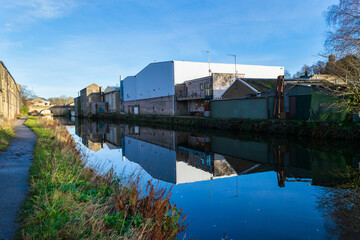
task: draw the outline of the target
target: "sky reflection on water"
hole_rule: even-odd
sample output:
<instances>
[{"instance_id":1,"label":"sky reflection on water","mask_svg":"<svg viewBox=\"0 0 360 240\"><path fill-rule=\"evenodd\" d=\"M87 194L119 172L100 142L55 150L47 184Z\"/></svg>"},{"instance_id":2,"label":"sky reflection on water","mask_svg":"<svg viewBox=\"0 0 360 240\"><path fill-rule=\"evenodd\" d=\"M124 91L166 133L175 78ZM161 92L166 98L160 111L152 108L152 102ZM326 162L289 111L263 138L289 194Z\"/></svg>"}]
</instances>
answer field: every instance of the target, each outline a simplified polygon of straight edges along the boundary
<instances>
[{"instance_id":1,"label":"sky reflection on water","mask_svg":"<svg viewBox=\"0 0 360 240\"><path fill-rule=\"evenodd\" d=\"M317 204L318 196L322 194L327 185L333 185L338 179L329 174L327 170L337 171L352 165L358 164L357 158L338 156L333 153L315 149L308 149L292 143L281 141L271 142L239 139L214 135L203 135L194 133L116 124L85 122L77 122L75 127L68 126L69 131L89 156L90 164L101 164L105 173L112 167L116 172L126 176L136 171L141 173L143 182L151 180L167 187L173 186L171 200L188 215L186 221L189 225L186 233L178 238L197 239L338 239L330 234L325 226L327 222Z\"/></svg>"}]
</instances>

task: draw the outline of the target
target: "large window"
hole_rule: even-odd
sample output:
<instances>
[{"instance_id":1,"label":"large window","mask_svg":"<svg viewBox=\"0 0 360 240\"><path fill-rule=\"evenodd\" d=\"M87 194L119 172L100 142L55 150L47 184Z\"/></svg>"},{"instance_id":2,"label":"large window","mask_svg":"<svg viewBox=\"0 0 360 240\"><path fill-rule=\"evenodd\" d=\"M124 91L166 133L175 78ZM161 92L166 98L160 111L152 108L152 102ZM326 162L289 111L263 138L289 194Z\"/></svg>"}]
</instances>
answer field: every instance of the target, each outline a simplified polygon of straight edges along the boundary
<instances>
[{"instance_id":1,"label":"large window","mask_svg":"<svg viewBox=\"0 0 360 240\"><path fill-rule=\"evenodd\" d=\"M208 96L210 95L209 83L205 83L205 95Z\"/></svg>"}]
</instances>

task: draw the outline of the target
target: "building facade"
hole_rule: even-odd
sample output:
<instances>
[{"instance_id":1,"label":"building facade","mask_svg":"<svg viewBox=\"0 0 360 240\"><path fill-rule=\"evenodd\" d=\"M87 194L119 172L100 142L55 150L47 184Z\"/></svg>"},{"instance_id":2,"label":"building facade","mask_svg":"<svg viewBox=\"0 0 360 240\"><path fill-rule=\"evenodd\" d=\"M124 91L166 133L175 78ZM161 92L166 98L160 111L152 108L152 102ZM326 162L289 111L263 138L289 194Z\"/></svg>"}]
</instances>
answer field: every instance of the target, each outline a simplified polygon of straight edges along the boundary
<instances>
[{"instance_id":1,"label":"building facade","mask_svg":"<svg viewBox=\"0 0 360 240\"><path fill-rule=\"evenodd\" d=\"M107 111L110 113L120 112L120 87L112 86L110 86L106 88L104 92L104 101L108 103L108 107Z\"/></svg>"},{"instance_id":2,"label":"building facade","mask_svg":"<svg viewBox=\"0 0 360 240\"><path fill-rule=\"evenodd\" d=\"M75 109L75 116L84 117L88 116L92 111L92 105L94 104L103 102L102 97L102 88L95 84L92 84L81 90L78 97L74 99Z\"/></svg>"},{"instance_id":3,"label":"building facade","mask_svg":"<svg viewBox=\"0 0 360 240\"><path fill-rule=\"evenodd\" d=\"M50 106L51 104L49 100L45 98L44 98L39 97L35 98L32 102L34 106Z\"/></svg>"},{"instance_id":4,"label":"building facade","mask_svg":"<svg viewBox=\"0 0 360 240\"><path fill-rule=\"evenodd\" d=\"M20 114L21 102L21 86L15 82L14 78L12 76L2 61L0 61L0 117L2 117L8 119L13 119L17 116L16 115Z\"/></svg>"},{"instance_id":5,"label":"building facade","mask_svg":"<svg viewBox=\"0 0 360 240\"><path fill-rule=\"evenodd\" d=\"M220 98L222 94L235 79L237 77L260 78L276 78L284 73L284 67L245 65L236 64L236 75L235 73L235 64L206 63L198 62L172 61L151 63L136 75L125 78L121 83L121 99L123 102L123 109L125 113L136 114L152 114L175 115L188 115L189 111L203 111L205 99Z\"/></svg>"}]
</instances>

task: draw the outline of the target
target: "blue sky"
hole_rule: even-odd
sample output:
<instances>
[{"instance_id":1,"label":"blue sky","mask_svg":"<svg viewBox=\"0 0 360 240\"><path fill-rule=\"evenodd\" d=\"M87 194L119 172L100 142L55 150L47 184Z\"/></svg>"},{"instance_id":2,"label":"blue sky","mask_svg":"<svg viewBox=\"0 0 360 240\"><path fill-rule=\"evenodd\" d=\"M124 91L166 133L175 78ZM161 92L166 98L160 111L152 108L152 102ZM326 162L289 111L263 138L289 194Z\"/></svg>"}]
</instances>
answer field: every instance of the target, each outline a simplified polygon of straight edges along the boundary
<instances>
[{"instance_id":1,"label":"blue sky","mask_svg":"<svg viewBox=\"0 0 360 240\"><path fill-rule=\"evenodd\" d=\"M293 74L305 64L311 64L322 58L317 55L322 51L326 28L323 13L331 4L336 4L338 0L153 0L103 0L99 1L71 0L0 0L0 57L18 83L26 85L41 97L56 97L61 95L76 96L79 90L94 82L104 87L118 84L120 75L134 75L150 62L172 60L207 61L207 54L202 50L210 50L212 62L233 63L234 59L226 54L237 54L238 63L283 66Z\"/></svg>"}]
</instances>

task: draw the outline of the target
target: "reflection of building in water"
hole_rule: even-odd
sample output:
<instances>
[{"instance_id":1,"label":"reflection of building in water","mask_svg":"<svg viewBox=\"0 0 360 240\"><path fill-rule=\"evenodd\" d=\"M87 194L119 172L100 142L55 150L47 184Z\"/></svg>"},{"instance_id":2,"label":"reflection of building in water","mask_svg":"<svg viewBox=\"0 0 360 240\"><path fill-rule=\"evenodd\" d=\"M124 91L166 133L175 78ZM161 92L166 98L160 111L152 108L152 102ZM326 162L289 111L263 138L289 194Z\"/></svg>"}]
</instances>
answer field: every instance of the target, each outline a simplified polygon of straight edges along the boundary
<instances>
[{"instance_id":1,"label":"reflection of building in water","mask_svg":"<svg viewBox=\"0 0 360 240\"><path fill-rule=\"evenodd\" d=\"M75 132L82 140L82 142L86 147L95 152L96 152L103 148L104 146L104 136L106 133L106 124L102 123L98 123L90 121L89 121L85 119L80 121L80 120L76 121Z\"/></svg>"},{"instance_id":2,"label":"reflection of building in water","mask_svg":"<svg viewBox=\"0 0 360 240\"><path fill-rule=\"evenodd\" d=\"M62 125L69 126L74 126L75 124L75 118L71 117L73 118L56 117L54 117L54 120L58 120L60 124L61 123Z\"/></svg>"},{"instance_id":3,"label":"reflection of building in water","mask_svg":"<svg viewBox=\"0 0 360 240\"><path fill-rule=\"evenodd\" d=\"M122 134L124 126L125 125L113 124L107 124L106 129L107 130L104 138L105 142L105 143L109 148L110 149L117 149L121 148L122 144Z\"/></svg>"},{"instance_id":4,"label":"reflection of building in water","mask_svg":"<svg viewBox=\"0 0 360 240\"><path fill-rule=\"evenodd\" d=\"M189 133L155 129L144 127L124 127L125 140L123 144L124 151L124 155L131 161L137 162L154 178L174 183L183 183L207 180L222 177L272 171L277 173L277 179L279 187L284 187L286 182L302 181L311 182L310 178L313 184L330 184L326 181L331 173L328 171L323 171L320 169L338 169L338 164L333 167L329 166L329 162L323 158L316 157L312 151L298 146L294 144L283 145L279 143L256 142L217 136L205 137Z\"/></svg>"},{"instance_id":5,"label":"reflection of building in water","mask_svg":"<svg viewBox=\"0 0 360 240\"><path fill-rule=\"evenodd\" d=\"M75 125L75 134L82 138L82 143L91 150L96 152L103 148L104 148L105 143L110 150L117 149L121 148L122 144L122 134L124 125L114 124L111 123L109 124L101 122L95 122L84 119L80 120L81 119L76 118Z\"/></svg>"},{"instance_id":6,"label":"reflection of building in water","mask_svg":"<svg viewBox=\"0 0 360 240\"><path fill-rule=\"evenodd\" d=\"M177 184L193 182L213 179L219 177L232 176L236 173L233 168L227 162L224 158L211 152L211 145L210 138L182 132L177 132L169 130L155 129L143 127L125 126L123 153L129 160L139 164L154 178Z\"/></svg>"},{"instance_id":7,"label":"reflection of building in water","mask_svg":"<svg viewBox=\"0 0 360 240\"><path fill-rule=\"evenodd\" d=\"M280 187L284 187L286 181L309 181L316 185L331 185L337 182L331 172L345 169L347 165L347 160L344 155L306 149L294 144L279 142L272 143L240 140L226 137L215 136L207 137L196 134L144 127L115 124L98 123L84 120L81 124L76 121L76 134L81 137L84 145L94 151L98 151L106 144L109 150L123 148L123 154L129 160L137 163L153 177L161 180L178 184L192 182L201 181L230 176L272 171L277 173L277 180Z\"/></svg>"}]
</instances>

